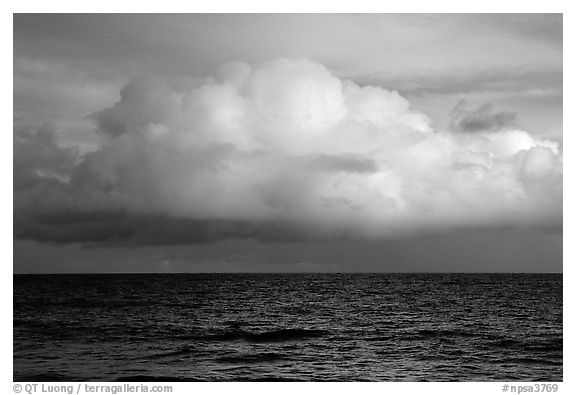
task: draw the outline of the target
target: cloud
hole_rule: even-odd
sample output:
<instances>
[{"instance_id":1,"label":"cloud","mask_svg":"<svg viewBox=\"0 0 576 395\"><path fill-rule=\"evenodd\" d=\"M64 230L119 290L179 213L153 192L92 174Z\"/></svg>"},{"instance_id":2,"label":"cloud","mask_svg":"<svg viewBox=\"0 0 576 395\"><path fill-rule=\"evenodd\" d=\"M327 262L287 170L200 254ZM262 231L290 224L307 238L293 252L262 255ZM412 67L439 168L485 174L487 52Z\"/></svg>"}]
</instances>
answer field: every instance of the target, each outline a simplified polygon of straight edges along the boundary
<instances>
[{"instance_id":1,"label":"cloud","mask_svg":"<svg viewBox=\"0 0 576 395\"><path fill-rule=\"evenodd\" d=\"M13 160L14 176L14 186L15 197L20 198L24 194L34 190L52 189L68 179L77 163L77 153L73 150L60 147L56 142L54 129L50 125L45 125L41 129L29 131L20 131L14 134L14 156ZM15 199L16 207L20 203L19 199Z\"/></svg>"},{"instance_id":2,"label":"cloud","mask_svg":"<svg viewBox=\"0 0 576 395\"><path fill-rule=\"evenodd\" d=\"M97 245L130 247L141 246L204 244L229 239L252 239L263 242L281 241L286 242L303 241L315 235L307 235L287 226L268 222L254 222L223 220L201 220L169 217L158 215L129 214L124 212L104 211L81 212L77 211L57 211L59 212L41 213L16 217L14 225L16 239L37 240L58 244L80 243L86 246Z\"/></svg>"},{"instance_id":3,"label":"cloud","mask_svg":"<svg viewBox=\"0 0 576 395\"><path fill-rule=\"evenodd\" d=\"M561 48L563 40L563 14L559 13L548 13L546 14L492 14L476 15L479 21L487 22L488 26L488 30L495 28L499 30L506 31L531 39L541 40L555 45Z\"/></svg>"},{"instance_id":4,"label":"cloud","mask_svg":"<svg viewBox=\"0 0 576 395\"><path fill-rule=\"evenodd\" d=\"M430 95L468 94L482 92L487 92L505 94L520 94L550 96L562 96L562 88L563 76L561 67L538 69L523 66L494 69L455 68L447 71L430 73L422 73L406 76L385 78L375 75L360 76L354 79L357 83L385 86L394 86L403 94L415 96Z\"/></svg>"},{"instance_id":5,"label":"cloud","mask_svg":"<svg viewBox=\"0 0 576 395\"><path fill-rule=\"evenodd\" d=\"M305 238L383 238L464 227L509 226L543 226L562 222L562 154L556 143L535 138L514 126L513 115L494 111L488 106L469 111L462 103L454 110L454 132L434 131L427 116L412 109L409 102L396 91L358 84L335 76L324 66L306 59L280 59L259 64L231 63L220 67L211 78L193 79L136 78L121 90L119 101L91 116L104 140L102 147L69 166L48 190L32 186L15 190L17 222L16 237L65 242L109 241L115 237L129 241L170 243L207 242L229 237L291 239L296 233ZM26 151L30 142L14 146L15 161L43 161ZM128 219L98 222L83 216L82 212L99 215L122 212ZM61 212L75 212L74 228L61 221ZM197 231L213 223L228 224L214 232ZM37 217L56 212L47 229ZM75 236L78 226L89 223L87 234Z\"/></svg>"},{"instance_id":6,"label":"cloud","mask_svg":"<svg viewBox=\"0 0 576 395\"><path fill-rule=\"evenodd\" d=\"M460 101L455 107L452 112L452 116L451 125L452 129L461 132L491 132L511 129L515 127L516 119L516 114L511 112L503 111L494 112L491 104L485 104L473 110L466 109L466 101Z\"/></svg>"}]
</instances>

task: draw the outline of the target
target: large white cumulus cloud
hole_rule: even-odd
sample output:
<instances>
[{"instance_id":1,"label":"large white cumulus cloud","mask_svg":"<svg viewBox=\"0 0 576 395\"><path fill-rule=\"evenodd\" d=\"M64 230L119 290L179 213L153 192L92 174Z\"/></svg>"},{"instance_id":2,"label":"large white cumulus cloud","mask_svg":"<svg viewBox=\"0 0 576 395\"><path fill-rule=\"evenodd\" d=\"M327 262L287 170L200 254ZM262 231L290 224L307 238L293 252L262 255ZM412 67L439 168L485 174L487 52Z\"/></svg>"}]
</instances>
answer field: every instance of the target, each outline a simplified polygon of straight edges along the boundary
<instances>
[{"instance_id":1,"label":"large white cumulus cloud","mask_svg":"<svg viewBox=\"0 0 576 395\"><path fill-rule=\"evenodd\" d=\"M373 86L360 86L351 81L339 79L324 66L305 59L281 59L252 66L242 63L225 64L211 78L173 81L150 78L135 79L125 86L117 103L93 115L99 132L105 137L104 146L84 159L69 182L82 187L83 195L93 187L101 202L104 195L112 207L140 213L156 213L196 219L222 219L288 222L319 233L348 232L353 235L377 237L455 227L559 224L562 214L562 155L557 143L540 140L514 127L512 115L492 114L490 107L482 107L476 114L460 105L456 112L453 130L434 130L427 116L411 109L410 103L397 92Z\"/></svg>"}]
</instances>

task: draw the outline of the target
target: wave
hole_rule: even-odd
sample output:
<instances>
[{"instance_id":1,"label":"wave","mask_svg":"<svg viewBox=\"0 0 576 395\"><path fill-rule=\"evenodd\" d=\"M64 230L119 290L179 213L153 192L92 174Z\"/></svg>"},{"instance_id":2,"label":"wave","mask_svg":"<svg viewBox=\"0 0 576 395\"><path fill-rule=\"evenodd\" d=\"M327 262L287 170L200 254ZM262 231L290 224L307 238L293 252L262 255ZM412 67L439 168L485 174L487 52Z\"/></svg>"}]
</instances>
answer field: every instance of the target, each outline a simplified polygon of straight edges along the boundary
<instances>
[{"instance_id":1,"label":"wave","mask_svg":"<svg viewBox=\"0 0 576 395\"><path fill-rule=\"evenodd\" d=\"M562 361L555 361L547 359L538 358L520 357L521 358L516 358L500 359L495 362L504 363L523 364L532 365L543 365L560 366L564 365Z\"/></svg>"},{"instance_id":2,"label":"wave","mask_svg":"<svg viewBox=\"0 0 576 395\"><path fill-rule=\"evenodd\" d=\"M114 382L183 382L196 381L188 378L184 379L180 377L164 376L139 375L138 375L132 376L122 376L115 379Z\"/></svg>"},{"instance_id":3,"label":"wave","mask_svg":"<svg viewBox=\"0 0 576 395\"><path fill-rule=\"evenodd\" d=\"M423 330L419 330L414 334L424 338L445 337L475 337L478 335L472 332L456 329L424 329Z\"/></svg>"},{"instance_id":4,"label":"wave","mask_svg":"<svg viewBox=\"0 0 576 395\"><path fill-rule=\"evenodd\" d=\"M503 339L495 341L489 343L489 345L496 348L500 348L513 349L534 352L532 351L541 352L563 352L563 338L557 338L555 339L540 341L523 341L512 339Z\"/></svg>"},{"instance_id":5,"label":"wave","mask_svg":"<svg viewBox=\"0 0 576 395\"><path fill-rule=\"evenodd\" d=\"M39 374L36 374L20 376L21 377L15 376L13 381L20 382L65 382L78 381L82 381L82 379L64 375L53 373L43 373Z\"/></svg>"},{"instance_id":6,"label":"wave","mask_svg":"<svg viewBox=\"0 0 576 395\"><path fill-rule=\"evenodd\" d=\"M249 341L258 342L279 342L293 340L298 340L310 338L317 338L322 337L329 332L321 330L299 329L281 329L272 331L260 333L249 333L245 336Z\"/></svg>"},{"instance_id":7,"label":"wave","mask_svg":"<svg viewBox=\"0 0 576 395\"><path fill-rule=\"evenodd\" d=\"M554 340L547 342L539 342L526 344L524 347L525 350L532 351L540 351L544 352L557 351L563 352L563 339L557 339L559 340Z\"/></svg>"},{"instance_id":8,"label":"wave","mask_svg":"<svg viewBox=\"0 0 576 395\"><path fill-rule=\"evenodd\" d=\"M249 342L262 343L280 342L302 340L312 338L318 338L323 337L329 333L328 331L312 329L291 328L260 332L252 332L240 329L234 329L215 334L203 335L189 335L179 336L178 339L209 341L228 341L243 340Z\"/></svg>"},{"instance_id":9,"label":"wave","mask_svg":"<svg viewBox=\"0 0 576 395\"><path fill-rule=\"evenodd\" d=\"M165 352L166 353L161 353L155 354L150 357L154 358L160 358L176 356L183 356L193 354L197 352L197 349L193 347L184 347L182 348L177 350Z\"/></svg>"},{"instance_id":10,"label":"wave","mask_svg":"<svg viewBox=\"0 0 576 395\"><path fill-rule=\"evenodd\" d=\"M301 378L293 378L274 376L263 376L265 377L246 378L248 379L239 380L237 381L254 382L296 382L311 381Z\"/></svg>"},{"instance_id":11,"label":"wave","mask_svg":"<svg viewBox=\"0 0 576 395\"><path fill-rule=\"evenodd\" d=\"M219 362L225 363L240 364L250 363L271 362L286 359L287 357L286 355L277 353L260 353L256 354L248 354L242 355L221 357L216 359Z\"/></svg>"},{"instance_id":12,"label":"wave","mask_svg":"<svg viewBox=\"0 0 576 395\"><path fill-rule=\"evenodd\" d=\"M20 319L13 319L13 326L14 328L31 324L32 323L30 320Z\"/></svg>"}]
</instances>

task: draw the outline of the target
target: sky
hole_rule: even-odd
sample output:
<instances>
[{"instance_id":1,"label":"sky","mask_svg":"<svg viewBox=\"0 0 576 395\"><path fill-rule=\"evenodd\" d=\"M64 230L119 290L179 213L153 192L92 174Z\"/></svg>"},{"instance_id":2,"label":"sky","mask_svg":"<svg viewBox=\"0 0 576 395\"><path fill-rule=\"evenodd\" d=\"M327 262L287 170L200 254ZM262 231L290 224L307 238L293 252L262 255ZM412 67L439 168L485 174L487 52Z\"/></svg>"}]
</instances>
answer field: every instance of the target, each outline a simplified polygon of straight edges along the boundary
<instances>
[{"instance_id":1,"label":"sky","mask_svg":"<svg viewBox=\"0 0 576 395\"><path fill-rule=\"evenodd\" d=\"M14 273L76 272L438 272L562 272L562 186L563 168L562 107L562 16L558 14L254 14L44 15L14 14Z\"/></svg>"}]
</instances>

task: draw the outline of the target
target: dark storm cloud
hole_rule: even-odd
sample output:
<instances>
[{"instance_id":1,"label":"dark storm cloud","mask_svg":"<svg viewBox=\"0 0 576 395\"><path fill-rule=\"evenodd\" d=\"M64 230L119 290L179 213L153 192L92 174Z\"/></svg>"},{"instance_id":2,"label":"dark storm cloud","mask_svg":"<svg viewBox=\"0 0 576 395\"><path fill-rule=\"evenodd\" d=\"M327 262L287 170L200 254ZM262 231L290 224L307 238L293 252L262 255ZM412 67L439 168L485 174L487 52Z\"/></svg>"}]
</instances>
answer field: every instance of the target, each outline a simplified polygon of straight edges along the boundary
<instances>
[{"instance_id":1,"label":"dark storm cloud","mask_svg":"<svg viewBox=\"0 0 576 395\"><path fill-rule=\"evenodd\" d=\"M466 101L460 101L455 107L452 112L451 126L452 130L465 133L484 132L488 131L492 132L513 129L516 122L516 114L511 112L503 111L495 111L492 105L488 103L474 109L468 109Z\"/></svg>"},{"instance_id":2,"label":"dark storm cloud","mask_svg":"<svg viewBox=\"0 0 576 395\"><path fill-rule=\"evenodd\" d=\"M302 241L308 238L304 229L297 230L296 227L285 224L266 222L259 223L253 222L211 219L207 220L179 218L158 215L131 214L124 212L79 212L70 211L33 214L16 213L14 221L14 237L18 239L61 244L70 244L97 245L115 247L161 246L197 244L206 244L228 239L249 239L261 242L289 242Z\"/></svg>"},{"instance_id":3,"label":"dark storm cloud","mask_svg":"<svg viewBox=\"0 0 576 395\"><path fill-rule=\"evenodd\" d=\"M209 243L138 248L103 245L84 248L79 244L69 244L39 243L27 240L14 240L15 271L20 273L81 272L317 272L379 272L383 271L404 272L562 272L562 235L532 228L522 229L503 229L477 230L428 235L415 238L368 241L358 241L342 240L311 243L289 242L280 243L270 242L264 243L252 240L225 240Z\"/></svg>"}]
</instances>

